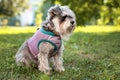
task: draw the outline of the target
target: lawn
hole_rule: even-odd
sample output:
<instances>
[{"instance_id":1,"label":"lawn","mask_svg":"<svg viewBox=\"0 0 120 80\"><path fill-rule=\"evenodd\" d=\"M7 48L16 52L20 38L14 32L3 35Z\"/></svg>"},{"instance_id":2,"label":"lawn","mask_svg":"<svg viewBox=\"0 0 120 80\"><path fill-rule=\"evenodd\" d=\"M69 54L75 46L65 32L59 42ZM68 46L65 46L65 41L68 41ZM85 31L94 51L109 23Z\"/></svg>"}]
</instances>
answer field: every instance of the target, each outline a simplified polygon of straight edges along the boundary
<instances>
[{"instance_id":1,"label":"lawn","mask_svg":"<svg viewBox=\"0 0 120 80\"><path fill-rule=\"evenodd\" d=\"M86 27L77 27L76 29L70 38L70 40L66 42L67 41L64 42L65 46L64 55L63 53L64 64L66 71L61 73L56 72L52 71L52 75L46 75L38 71L37 69L33 68L21 67L17 67L15 61L14 56L16 53L19 47L24 41L26 39L33 35L33 34L36 30L36 27L12 27L0 28L0 80L120 80L120 26L117 27L113 26L90 26Z\"/></svg>"}]
</instances>

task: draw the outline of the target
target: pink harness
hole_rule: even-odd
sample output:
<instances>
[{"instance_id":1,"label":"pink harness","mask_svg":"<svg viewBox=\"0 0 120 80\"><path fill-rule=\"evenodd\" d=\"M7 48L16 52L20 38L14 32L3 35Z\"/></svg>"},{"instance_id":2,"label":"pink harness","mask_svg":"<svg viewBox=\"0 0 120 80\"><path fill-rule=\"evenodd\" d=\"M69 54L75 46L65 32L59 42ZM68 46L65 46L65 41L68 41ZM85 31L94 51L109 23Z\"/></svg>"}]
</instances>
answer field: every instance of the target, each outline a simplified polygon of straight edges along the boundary
<instances>
[{"instance_id":1,"label":"pink harness","mask_svg":"<svg viewBox=\"0 0 120 80\"><path fill-rule=\"evenodd\" d=\"M39 51L39 47L40 43L44 42L48 42L54 46L54 51L58 51L60 49L61 43L61 38L57 36L54 35L54 33L50 32L47 31L41 28L42 29L37 30L37 31L28 41L28 46L30 51L33 55L35 58L36 58Z\"/></svg>"}]
</instances>

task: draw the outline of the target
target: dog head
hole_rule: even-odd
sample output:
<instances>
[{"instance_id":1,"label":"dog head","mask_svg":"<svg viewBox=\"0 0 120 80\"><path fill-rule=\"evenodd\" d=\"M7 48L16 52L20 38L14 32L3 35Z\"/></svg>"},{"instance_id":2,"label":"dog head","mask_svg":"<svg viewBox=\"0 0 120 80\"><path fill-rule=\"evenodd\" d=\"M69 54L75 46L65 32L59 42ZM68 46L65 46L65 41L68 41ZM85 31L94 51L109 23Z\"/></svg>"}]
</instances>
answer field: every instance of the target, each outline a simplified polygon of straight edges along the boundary
<instances>
[{"instance_id":1,"label":"dog head","mask_svg":"<svg viewBox=\"0 0 120 80\"><path fill-rule=\"evenodd\" d=\"M51 21L53 23L55 31L59 33L61 37L62 38L66 40L68 39L71 33L72 33L76 26L76 18L74 13L69 7L65 6L62 6L56 5L52 7L48 10L48 13L47 20Z\"/></svg>"}]
</instances>

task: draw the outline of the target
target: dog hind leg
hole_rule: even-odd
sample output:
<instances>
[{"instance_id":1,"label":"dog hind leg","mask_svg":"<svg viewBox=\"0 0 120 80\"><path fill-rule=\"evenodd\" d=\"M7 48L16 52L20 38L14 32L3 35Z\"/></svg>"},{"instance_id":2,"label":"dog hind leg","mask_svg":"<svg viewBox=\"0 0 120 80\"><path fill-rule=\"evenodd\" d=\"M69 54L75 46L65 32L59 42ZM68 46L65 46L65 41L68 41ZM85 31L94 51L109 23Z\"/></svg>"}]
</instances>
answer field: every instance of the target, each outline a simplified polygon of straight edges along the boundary
<instances>
[{"instance_id":1,"label":"dog hind leg","mask_svg":"<svg viewBox=\"0 0 120 80\"><path fill-rule=\"evenodd\" d=\"M30 53L29 53L26 41L25 41L19 49L16 55L15 56L17 65L20 66L28 66L28 68L31 64L31 59L30 61L31 56L30 58Z\"/></svg>"}]
</instances>

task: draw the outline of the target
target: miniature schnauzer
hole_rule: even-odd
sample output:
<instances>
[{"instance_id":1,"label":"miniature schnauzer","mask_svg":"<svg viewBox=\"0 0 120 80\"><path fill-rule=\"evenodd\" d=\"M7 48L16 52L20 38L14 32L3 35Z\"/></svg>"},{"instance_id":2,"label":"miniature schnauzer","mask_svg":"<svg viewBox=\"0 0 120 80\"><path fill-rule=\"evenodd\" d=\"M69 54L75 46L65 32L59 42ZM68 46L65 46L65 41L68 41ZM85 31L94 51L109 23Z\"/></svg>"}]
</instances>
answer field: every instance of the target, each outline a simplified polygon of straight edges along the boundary
<instances>
[{"instance_id":1,"label":"miniature schnauzer","mask_svg":"<svg viewBox=\"0 0 120 80\"><path fill-rule=\"evenodd\" d=\"M30 66L33 64L37 65L38 68L41 72L46 73L50 73L51 68L50 68L49 64L49 60L51 57L54 65L54 70L60 72L65 71L64 66L63 68L62 56L63 50L64 48L62 40L68 40L69 38L69 37L75 28L76 26L76 18L74 12L66 6L55 5L48 10L48 14L46 20L41 24L41 28L37 30L33 36L24 42L20 48L19 49L15 56L17 65L19 66L23 65Z\"/></svg>"}]
</instances>

